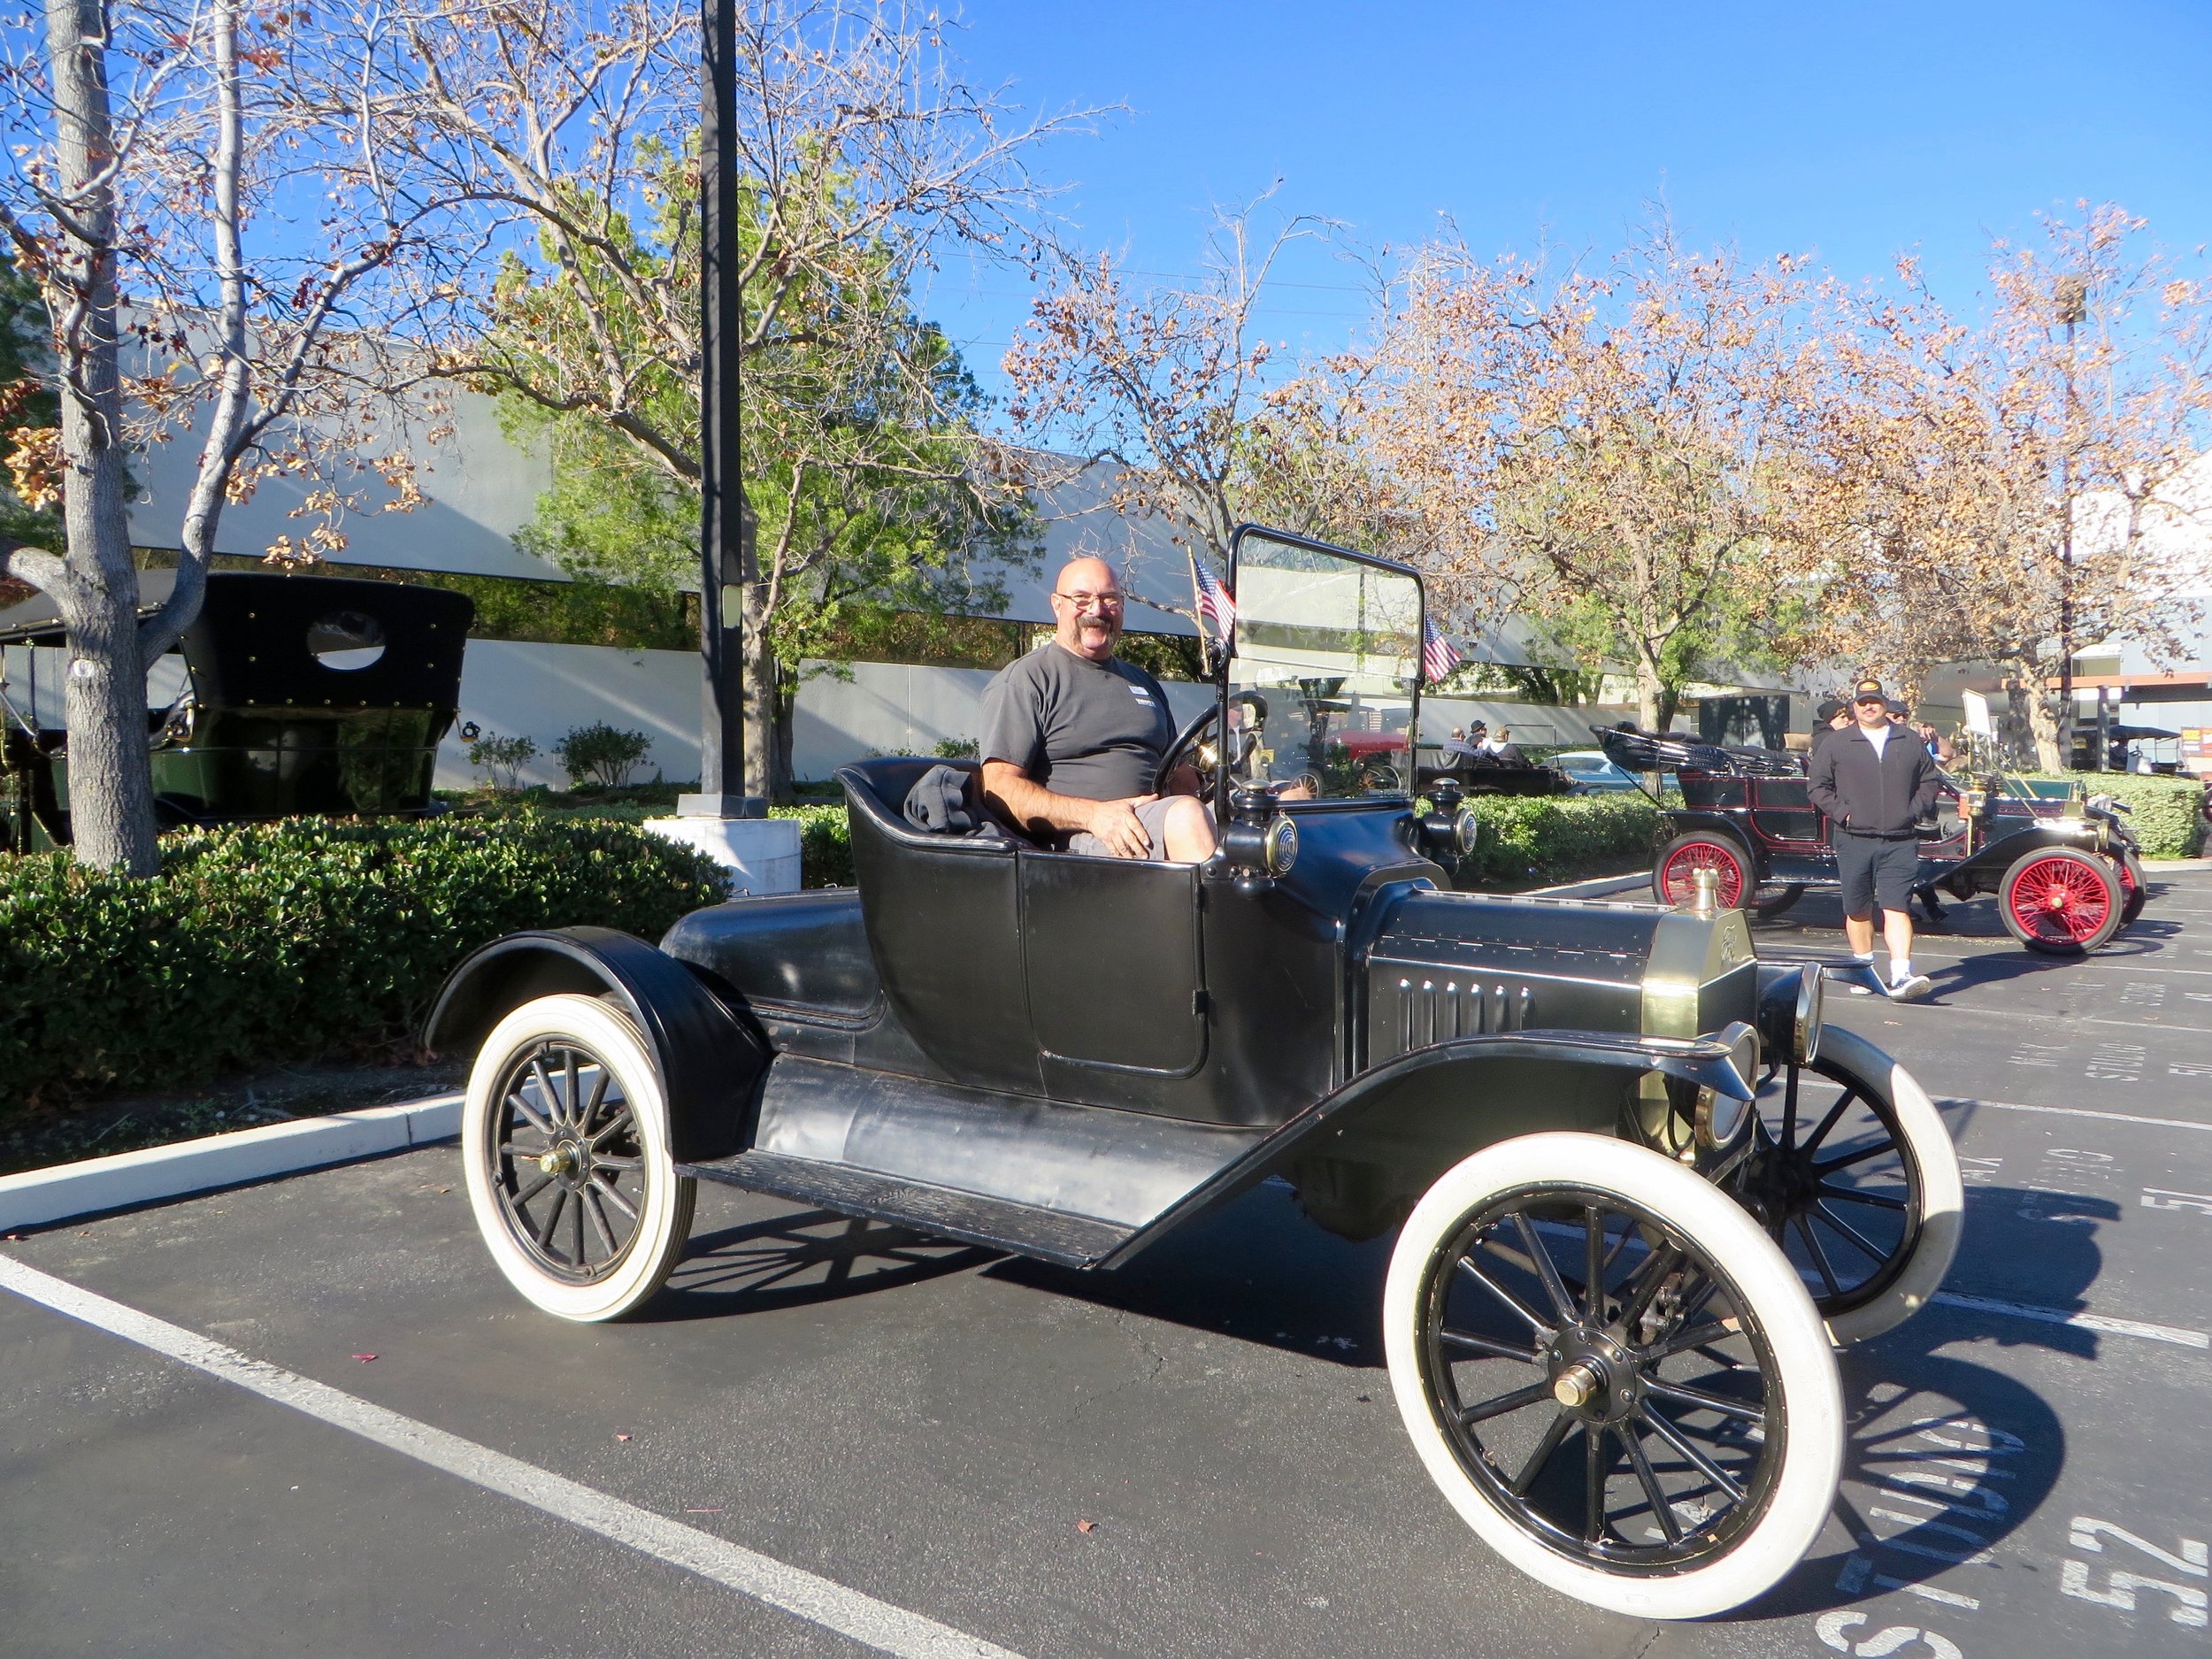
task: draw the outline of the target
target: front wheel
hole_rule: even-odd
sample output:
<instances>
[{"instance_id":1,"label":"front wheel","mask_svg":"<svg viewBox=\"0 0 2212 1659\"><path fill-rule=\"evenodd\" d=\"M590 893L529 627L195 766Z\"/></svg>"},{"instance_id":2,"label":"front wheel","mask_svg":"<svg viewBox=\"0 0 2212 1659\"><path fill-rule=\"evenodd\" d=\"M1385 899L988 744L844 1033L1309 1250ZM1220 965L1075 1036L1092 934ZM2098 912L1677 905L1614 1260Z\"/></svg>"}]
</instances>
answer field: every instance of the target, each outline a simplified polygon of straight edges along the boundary
<instances>
[{"instance_id":1,"label":"front wheel","mask_svg":"<svg viewBox=\"0 0 2212 1659\"><path fill-rule=\"evenodd\" d=\"M578 1322L610 1321L634 1312L662 1288L689 1236L696 1183L676 1175L668 1146L665 1104L656 1070L634 1026L603 1000L560 994L537 998L504 1017L484 1041L472 1071L464 1107L463 1152L470 1204L494 1261L515 1288L542 1310Z\"/></svg>"},{"instance_id":2,"label":"front wheel","mask_svg":"<svg viewBox=\"0 0 2212 1659\"><path fill-rule=\"evenodd\" d=\"M2047 955L2077 956L2093 952L2108 941L2122 924L2124 896L2119 879L2103 860L2071 849L2054 848L2024 855L2007 870L2000 887L2000 912L2008 931L2027 949Z\"/></svg>"},{"instance_id":3,"label":"front wheel","mask_svg":"<svg viewBox=\"0 0 2212 1659\"><path fill-rule=\"evenodd\" d=\"M2123 850L2115 862L2124 896L2121 914L2121 927L2131 926L2139 917L2146 904L2147 895L2145 874L2139 856L2132 850Z\"/></svg>"},{"instance_id":4,"label":"front wheel","mask_svg":"<svg viewBox=\"0 0 2212 1659\"><path fill-rule=\"evenodd\" d=\"M1858 1034L1832 1024L1822 1032L1817 1058L1809 1066L1786 1061L1762 1088L1755 1149L1732 1185L1740 1201L1759 1218L1809 1288L1837 1344L1853 1344L1890 1330L1919 1310L1940 1286L1956 1254L1963 1219L1962 1178L1954 1142L1929 1095L1906 1069Z\"/></svg>"},{"instance_id":5,"label":"front wheel","mask_svg":"<svg viewBox=\"0 0 2212 1659\"><path fill-rule=\"evenodd\" d=\"M1582 1133L1538 1133L1492 1145L1447 1172L1413 1210L1394 1253L1385 1294L1385 1350L1400 1415L1430 1476L1474 1532L1515 1565L1553 1589L1630 1617L1691 1618L1729 1611L1770 1588L1812 1548L1832 1509L1839 1480L1844 1422L1835 1361L1820 1319L1795 1271L1743 1209L1691 1170L1633 1143Z\"/></svg>"}]
</instances>

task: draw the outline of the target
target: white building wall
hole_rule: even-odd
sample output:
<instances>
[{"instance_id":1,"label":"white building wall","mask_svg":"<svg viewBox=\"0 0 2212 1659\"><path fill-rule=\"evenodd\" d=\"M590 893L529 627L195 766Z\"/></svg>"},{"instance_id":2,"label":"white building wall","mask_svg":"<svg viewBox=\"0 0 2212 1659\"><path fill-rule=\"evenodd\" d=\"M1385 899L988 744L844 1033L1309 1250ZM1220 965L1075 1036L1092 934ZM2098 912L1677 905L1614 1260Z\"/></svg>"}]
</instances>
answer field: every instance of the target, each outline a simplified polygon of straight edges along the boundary
<instances>
[{"instance_id":1,"label":"white building wall","mask_svg":"<svg viewBox=\"0 0 2212 1659\"><path fill-rule=\"evenodd\" d=\"M541 753L520 772L521 782L565 787L567 780L551 751L572 728L598 721L647 733L653 743L638 779L696 780L699 772L700 669L695 653L472 640L465 659L460 718L440 750L437 787L458 789L485 781L468 764L458 726L472 720L488 733L532 737ZM816 663L801 684L794 721L794 773L800 780L825 780L851 761L890 753L932 754L941 741L974 739L990 671L858 663L842 678ZM1424 703L1424 742L1439 744L1454 725L1507 725L1522 744L1591 748L1590 726L1632 717L1632 710L1612 707L1563 708L1458 699L1432 699ZM1164 686L1179 726L1211 704L1210 686L1170 680Z\"/></svg>"}]
</instances>

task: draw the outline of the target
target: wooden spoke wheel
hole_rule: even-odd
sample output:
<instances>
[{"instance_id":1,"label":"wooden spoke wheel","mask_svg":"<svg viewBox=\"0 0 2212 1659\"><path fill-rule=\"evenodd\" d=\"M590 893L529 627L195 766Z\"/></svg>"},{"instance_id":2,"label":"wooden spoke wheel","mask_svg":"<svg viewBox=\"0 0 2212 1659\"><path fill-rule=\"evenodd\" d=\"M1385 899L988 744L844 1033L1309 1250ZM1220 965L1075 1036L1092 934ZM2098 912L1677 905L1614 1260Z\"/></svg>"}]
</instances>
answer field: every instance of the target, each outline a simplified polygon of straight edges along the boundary
<instances>
[{"instance_id":1,"label":"wooden spoke wheel","mask_svg":"<svg viewBox=\"0 0 2212 1659\"><path fill-rule=\"evenodd\" d=\"M1686 1618L1725 1612L1763 1593L1796 1565L1826 1522L1839 1480L1843 1422L1835 1362L1824 1329L1794 1270L1741 1207L1693 1171L1633 1143L1581 1133L1537 1133L1492 1145L1448 1171L1416 1206L1394 1250L1385 1297L1386 1353L1400 1414L1431 1477L1474 1532L1514 1564L1554 1589L1632 1617Z\"/></svg>"},{"instance_id":2,"label":"wooden spoke wheel","mask_svg":"<svg viewBox=\"0 0 2212 1659\"><path fill-rule=\"evenodd\" d=\"M689 1232L696 1184L675 1174L667 1143L664 1104L657 1074L637 1031L624 1016L597 998L562 994L536 999L505 1017L485 1041L471 1075L464 1110L463 1148L467 1191L481 1234L500 1271L533 1304L566 1319L596 1323L633 1313L659 1290L680 1258Z\"/></svg>"},{"instance_id":3,"label":"wooden spoke wheel","mask_svg":"<svg viewBox=\"0 0 2212 1659\"><path fill-rule=\"evenodd\" d=\"M1814 1063L1778 1066L1762 1089L1755 1151L1731 1185L1739 1200L1756 1217L1806 1284L1835 1341L1849 1344L1886 1332L1918 1310L1940 1286L1956 1253L1963 1214L1962 1182L1954 1142L1925 1091L1891 1058L1848 1030L1829 1026Z\"/></svg>"}]
</instances>

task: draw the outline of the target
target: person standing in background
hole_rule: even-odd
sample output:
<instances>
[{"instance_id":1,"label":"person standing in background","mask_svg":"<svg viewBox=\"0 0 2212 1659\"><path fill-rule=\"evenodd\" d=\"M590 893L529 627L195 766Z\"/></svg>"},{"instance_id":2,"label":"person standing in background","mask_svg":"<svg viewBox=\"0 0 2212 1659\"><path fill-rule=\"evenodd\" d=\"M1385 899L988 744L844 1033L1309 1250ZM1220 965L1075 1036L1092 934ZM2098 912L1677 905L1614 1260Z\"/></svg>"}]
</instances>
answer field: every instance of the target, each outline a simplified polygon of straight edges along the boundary
<instances>
[{"instance_id":1,"label":"person standing in background","mask_svg":"<svg viewBox=\"0 0 2212 1659\"><path fill-rule=\"evenodd\" d=\"M1849 729L1852 723L1850 704L1838 699L1827 699L1816 707L1815 723L1811 734L1809 755L1817 757L1824 743L1838 731Z\"/></svg>"},{"instance_id":2,"label":"person standing in background","mask_svg":"<svg viewBox=\"0 0 2212 1659\"><path fill-rule=\"evenodd\" d=\"M1896 1000L1916 1000L1931 988L1930 979L1911 968L1913 925L1909 908L1918 875L1917 823L1934 809L1942 780L1933 760L1916 734L1892 723L1890 703L1878 679L1867 678L1853 688L1854 727L1834 734L1814 758L1809 786L1811 802L1827 816L1841 882L1846 934L1855 956L1870 966L1873 961L1874 913L1878 905L1892 963L1886 989Z\"/></svg>"}]
</instances>

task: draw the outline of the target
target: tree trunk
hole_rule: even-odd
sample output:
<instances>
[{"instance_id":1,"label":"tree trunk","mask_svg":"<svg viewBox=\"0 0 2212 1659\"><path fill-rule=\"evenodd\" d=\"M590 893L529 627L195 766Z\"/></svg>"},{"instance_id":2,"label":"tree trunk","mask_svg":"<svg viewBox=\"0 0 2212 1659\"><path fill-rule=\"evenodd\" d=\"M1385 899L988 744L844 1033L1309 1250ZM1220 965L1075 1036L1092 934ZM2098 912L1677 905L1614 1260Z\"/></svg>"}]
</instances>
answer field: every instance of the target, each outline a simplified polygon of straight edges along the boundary
<instances>
[{"instance_id":1,"label":"tree trunk","mask_svg":"<svg viewBox=\"0 0 2212 1659\"><path fill-rule=\"evenodd\" d=\"M1664 706L1664 690L1656 664L1640 655L1636 666L1636 685L1639 710L1639 723L1645 730L1660 731L1665 729L1663 721L1671 717L1671 710Z\"/></svg>"},{"instance_id":2,"label":"tree trunk","mask_svg":"<svg viewBox=\"0 0 2212 1659\"><path fill-rule=\"evenodd\" d=\"M86 191L65 246L72 302L58 319L69 335L60 354L65 375L60 403L64 510L70 579L54 596L67 626L69 663L65 695L72 831L77 858L88 864L146 877L158 867L146 717L144 657L136 619L137 588L126 513L111 188ZM80 189L111 163L114 135L104 64L106 17L96 0L49 0L46 15L60 174L65 188Z\"/></svg>"},{"instance_id":3,"label":"tree trunk","mask_svg":"<svg viewBox=\"0 0 2212 1659\"><path fill-rule=\"evenodd\" d=\"M2046 688L2041 665L2032 661L2015 665L2006 682L2015 709L2024 710L2033 742L2038 769L2047 772L2067 770L2069 733L2062 718L2058 698Z\"/></svg>"}]
</instances>

